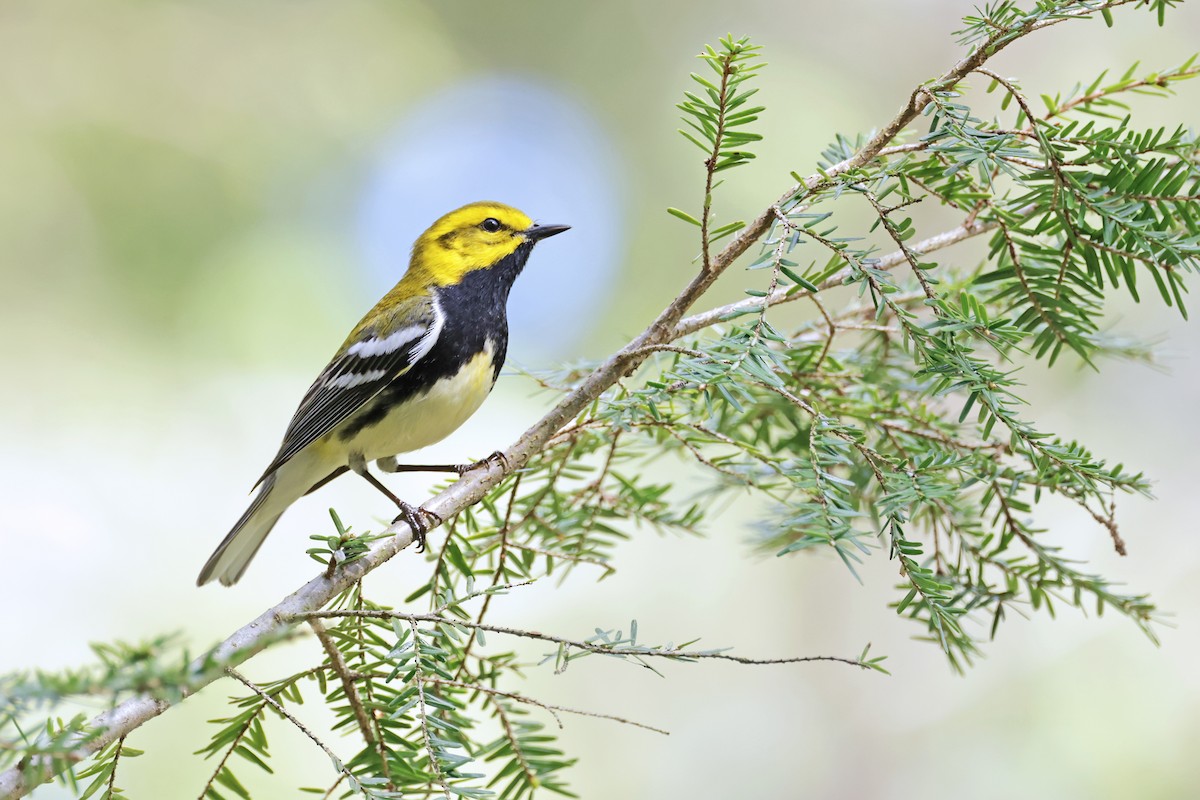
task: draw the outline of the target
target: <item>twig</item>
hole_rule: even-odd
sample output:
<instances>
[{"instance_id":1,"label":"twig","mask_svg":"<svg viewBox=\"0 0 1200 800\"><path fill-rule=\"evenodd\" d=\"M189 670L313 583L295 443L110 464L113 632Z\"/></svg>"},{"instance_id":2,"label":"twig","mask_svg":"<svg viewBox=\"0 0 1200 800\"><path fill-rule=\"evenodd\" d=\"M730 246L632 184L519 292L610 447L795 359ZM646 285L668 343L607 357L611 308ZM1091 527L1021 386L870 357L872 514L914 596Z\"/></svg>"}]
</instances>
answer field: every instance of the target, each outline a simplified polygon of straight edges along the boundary
<instances>
[{"instance_id":1,"label":"twig","mask_svg":"<svg viewBox=\"0 0 1200 800\"><path fill-rule=\"evenodd\" d=\"M763 297L751 297L689 316L681 320L677 325L674 338L685 336L716 324L731 316L756 310L763 306L772 306L804 298L812 294L805 290L799 290L795 287L784 287ZM909 250L922 254L938 250L998 228L998 223L993 221L981 222L968 222L924 240L912 246ZM899 250L879 258L872 266L877 269L888 270L906 262L905 254ZM823 290L840 285L850 273L850 268L844 268L822 282L818 287ZM1020 216L1026 216L1034 211L1031 206L1015 212Z\"/></svg>"},{"instance_id":2,"label":"twig","mask_svg":"<svg viewBox=\"0 0 1200 800\"><path fill-rule=\"evenodd\" d=\"M926 297L931 300L937 300L937 295L933 290L923 270L914 253L905 243L901 235L892 222L889 215L894 209L885 209L871 191L862 192L878 216L885 230L893 240L898 247L898 251L909 265L913 273L917 278Z\"/></svg>"},{"instance_id":3,"label":"twig","mask_svg":"<svg viewBox=\"0 0 1200 800\"><path fill-rule=\"evenodd\" d=\"M1126 544L1120 534L1115 518L1115 497L1110 502L1107 515L1103 515L1081 502L1081 504L1097 522L1107 529L1113 542L1115 551L1122 556L1127 556Z\"/></svg>"},{"instance_id":4,"label":"twig","mask_svg":"<svg viewBox=\"0 0 1200 800\"><path fill-rule=\"evenodd\" d=\"M554 559L571 562L582 563L598 567L604 570L606 574L615 571L609 563L597 558L562 552L557 552L531 545L514 542L510 542L510 547L524 551L535 553ZM543 522L537 514L532 519Z\"/></svg>"},{"instance_id":5,"label":"twig","mask_svg":"<svg viewBox=\"0 0 1200 800\"><path fill-rule=\"evenodd\" d=\"M334 752L327 746L310 730L287 710L275 699L232 667L227 667L224 672L238 681L262 698L265 703L291 723L317 745L331 760L337 770L353 780L352 776Z\"/></svg>"},{"instance_id":6,"label":"twig","mask_svg":"<svg viewBox=\"0 0 1200 800\"><path fill-rule=\"evenodd\" d=\"M1013 267L1013 271L1019 282L1026 297L1041 319L1051 331L1058 342L1071 346L1070 336L1047 310L1030 284L1027 273L1023 265L1015 242L1008 225L1002 223L1000 227L1005 243L1007 252Z\"/></svg>"},{"instance_id":7,"label":"twig","mask_svg":"<svg viewBox=\"0 0 1200 800\"><path fill-rule=\"evenodd\" d=\"M323 796L323 800L330 800L336 790L345 779L347 774L342 773L326 792Z\"/></svg>"},{"instance_id":8,"label":"twig","mask_svg":"<svg viewBox=\"0 0 1200 800\"><path fill-rule=\"evenodd\" d=\"M394 787L389 756L389 748L379 716L372 714L369 719L374 736L380 760L382 775L390 789ZM364 667L368 662L368 651L364 627L361 623L355 627L354 633L357 646L357 658ZM370 680L364 683L364 689L367 700L373 707L376 703L374 685ZM355 585L354 600L357 607L361 609L364 603L361 580Z\"/></svg>"},{"instance_id":9,"label":"twig","mask_svg":"<svg viewBox=\"0 0 1200 800\"><path fill-rule=\"evenodd\" d=\"M418 713L420 717L422 733L431 768L442 788L446 800L451 800L450 790L438 759L428 724L428 712L425 697L425 678L420 664L421 658L421 643L418 629L415 621L410 620L410 626L413 636L414 657L413 662L413 675L418 701Z\"/></svg>"},{"instance_id":10,"label":"twig","mask_svg":"<svg viewBox=\"0 0 1200 800\"><path fill-rule=\"evenodd\" d=\"M495 584L460 597L451 599L429 612L440 616L450 608L460 606L467 601L481 597L488 597L495 594L503 593L511 589L530 585L537 581L537 577L526 580L502 584Z\"/></svg>"},{"instance_id":11,"label":"twig","mask_svg":"<svg viewBox=\"0 0 1200 800\"><path fill-rule=\"evenodd\" d=\"M514 730L507 711L495 695L489 694L488 700L496 711L509 744L529 784L533 786L538 786L538 779L530 764Z\"/></svg>"},{"instance_id":12,"label":"twig","mask_svg":"<svg viewBox=\"0 0 1200 800\"><path fill-rule=\"evenodd\" d=\"M107 783L106 792L107 797L112 797L114 793L117 768L122 752L124 742L127 737L123 735L117 742L114 754L113 763Z\"/></svg>"},{"instance_id":13,"label":"twig","mask_svg":"<svg viewBox=\"0 0 1200 800\"><path fill-rule=\"evenodd\" d=\"M509 549L509 537L511 529L511 520L523 474L518 474L514 480L510 494L504 519L500 531L500 549L492 579L492 588L500 586L500 582L503 578ZM473 629L463 649L461 662L455 673L455 678L461 677L466 667L467 658L477 638L477 631ZM495 592L488 591L476 618L481 623L488 611Z\"/></svg>"},{"instance_id":14,"label":"twig","mask_svg":"<svg viewBox=\"0 0 1200 800\"><path fill-rule=\"evenodd\" d=\"M248 732L256 717L252 716L246 720L241 729L230 743L198 796L197 800L204 800L209 795L209 791L229 759L237 749Z\"/></svg>"},{"instance_id":15,"label":"twig","mask_svg":"<svg viewBox=\"0 0 1200 800\"><path fill-rule=\"evenodd\" d=\"M376 743L370 720L360 698L355 682L342 655L323 624L319 619L310 619L308 622L329 658L331 667L341 680L344 693L353 711L362 736L369 747L374 747Z\"/></svg>"},{"instance_id":16,"label":"twig","mask_svg":"<svg viewBox=\"0 0 1200 800\"><path fill-rule=\"evenodd\" d=\"M836 337L839 327L833 320L823 304L815 293L809 293L809 297L817 308L824 320L828 328L828 336L824 338L824 343L821 351L813 366L813 371L816 372L820 371Z\"/></svg>"},{"instance_id":17,"label":"twig","mask_svg":"<svg viewBox=\"0 0 1200 800\"><path fill-rule=\"evenodd\" d=\"M709 157L705 162L705 182L703 206L701 220L701 249L703 270L706 272L712 269L710 230L710 219L712 215L712 202L714 183L714 177L724 141L728 100L727 91L733 65L734 53L727 53L722 60L721 78L719 92L718 112L713 137L713 144Z\"/></svg>"},{"instance_id":18,"label":"twig","mask_svg":"<svg viewBox=\"0 0 1200 800\"><path fill-rule=\"evenodd\" d=\"M990 442L971 442L955 439L947 435L935 432L918 430L883 419L873 419L873 424L886 430L894 431L911 436L941 443L949 447L964 450L978 450L993 449L1004 454L1008 449L1008 445L1002 441Z\"/></svg>"},{"instance_id":19,"label":"twig","mask_svg":"<svg viewBox=\"0 0 1200 800\"><path fill-rule=\"evenodd\" d=\"M428 682L458 687L470 690L507 698L518 702L536 706L549 712L560 729L564 727L562 722L557 712L608 720L640 728L665 735L669 735L669 731L628 719L613 715L550 704L529 697L476 684L465 683L460 681L431 677Z\"/></svg>"},{"instance_id":20,"label":"twig","mask_svg":"<svg viewBox=\"0 0 1200 800\"><path fill-rule=\"evenodd\" d=\"M1151 86L1162 88L1168 87L1172 78L1179 79L1200 74L1200 66L1184 70L1165 75L1160 75L1153 79L1139 79L1126 84L1103 88L1086 95L1079 96L1048 112L1041 119L1049 120L1081 105L1086 105L1113 94L1129 91L1134 91L1139 88Z\"/></svg>"},{"instance_id":21,"label":"twig","mask_svg":"<svg viewBox=\"0 0 1200 800\"><path fill-rule=\"evenodd\" d=\"M650 648L610 646L533 631L481 623L429 614L417 614L388 610L323 610L302 613L297 618L309 619L314 618L366 617L407 620L413 627L420 622L447 625L544 641L593 653L618 656L657 657L680 660L718 659L749 665L767 665L827 661L843 663L864 668L870 668L859 659L831 656L808 656L764 659L744 657L716 651L692 651L669 648L654 649Z\"/></svg>"}]
</instances>

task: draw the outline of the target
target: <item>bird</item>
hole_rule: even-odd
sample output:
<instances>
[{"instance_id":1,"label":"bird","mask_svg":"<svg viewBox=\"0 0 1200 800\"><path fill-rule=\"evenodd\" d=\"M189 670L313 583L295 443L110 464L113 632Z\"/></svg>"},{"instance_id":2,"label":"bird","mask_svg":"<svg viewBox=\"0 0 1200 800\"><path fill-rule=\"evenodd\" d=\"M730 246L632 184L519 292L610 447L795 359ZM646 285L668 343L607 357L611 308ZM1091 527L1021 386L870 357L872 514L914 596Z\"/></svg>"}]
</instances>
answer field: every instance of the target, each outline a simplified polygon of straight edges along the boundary
<instances>
[{"instance_id":1,"label":"bird","mask_svg":"<svg viewBox=\"0 0 1200 800\"><path fill-rule=\"evenodd\" d=\"M281 446L254 488L258 490L250 505L209 558L196 579L199 587L215 579L227 587L240 579L272 528L292 503L350 470L361 476L395 503L422 550L430 514L401 500L367 469L371 461L383 472L436 471L463 473L495 461L499 452L475 463L447 465L402 465L394 458L443 440L475 413L495 384L505 360L508 341L506 302L536 243L570 229L569 225L537 224L520 209L489 201L468 204L440 217L414 243L407 272L356 325L302 399L285 432Z\"/></svg>"}]
</instances>

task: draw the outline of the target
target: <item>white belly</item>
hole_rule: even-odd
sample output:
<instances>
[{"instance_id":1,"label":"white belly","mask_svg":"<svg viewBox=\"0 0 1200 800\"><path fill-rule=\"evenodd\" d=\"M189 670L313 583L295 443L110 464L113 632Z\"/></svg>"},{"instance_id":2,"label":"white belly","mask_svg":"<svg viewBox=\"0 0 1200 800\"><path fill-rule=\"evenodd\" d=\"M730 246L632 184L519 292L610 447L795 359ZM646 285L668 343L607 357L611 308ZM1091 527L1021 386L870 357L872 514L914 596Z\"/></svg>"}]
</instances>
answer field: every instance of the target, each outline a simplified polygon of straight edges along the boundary
<instances>
[{"instance_id":1,"label":"white belly","mask_svg":"<svg viewBox=\"0 0 1200 800\"><path fill-rule=\"evenodd\" d=\"M490 392L493 382L492 346L489 341L486 350L472 359L452 378L443 379L426 391L411 398L391 412L377 424L357 433L347 444L351 453L361 453L367 462L419 449L440 441L460 427L480 406Z\"/></svg>"}]
</instances>

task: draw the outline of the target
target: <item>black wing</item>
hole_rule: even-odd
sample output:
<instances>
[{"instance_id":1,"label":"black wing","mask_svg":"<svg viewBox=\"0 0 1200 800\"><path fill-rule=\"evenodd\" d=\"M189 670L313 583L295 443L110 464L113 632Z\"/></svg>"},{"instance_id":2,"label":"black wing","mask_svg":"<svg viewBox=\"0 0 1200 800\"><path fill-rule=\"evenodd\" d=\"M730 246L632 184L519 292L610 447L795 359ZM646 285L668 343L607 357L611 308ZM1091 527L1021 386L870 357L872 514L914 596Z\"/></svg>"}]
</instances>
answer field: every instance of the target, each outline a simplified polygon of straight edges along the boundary
<instances>
[{"instance_id":1,"label":"black wing","mask_svg":"<svg viewBox=\"0 0 1200 800\"><path fill-rule=\"evenodd\" d=\"M303 398L288 427L279 452L265 471L259 483L306 447L338 426L366 404L395 379L409 370L433 346L441 330L442 316L432 298L422 297L414 304L396 313L406 321L383 335L369 327L345 345L316 380Z\"/></svg>"}]
</instances>

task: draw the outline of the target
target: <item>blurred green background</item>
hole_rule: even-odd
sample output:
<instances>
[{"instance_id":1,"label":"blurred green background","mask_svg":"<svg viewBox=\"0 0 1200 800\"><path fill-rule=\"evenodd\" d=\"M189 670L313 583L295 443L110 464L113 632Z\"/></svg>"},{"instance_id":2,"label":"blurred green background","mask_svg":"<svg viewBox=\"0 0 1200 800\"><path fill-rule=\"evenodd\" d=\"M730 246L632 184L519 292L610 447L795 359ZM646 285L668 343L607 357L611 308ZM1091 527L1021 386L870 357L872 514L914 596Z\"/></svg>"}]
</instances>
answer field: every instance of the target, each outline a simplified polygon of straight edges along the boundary
<instances>
[{"instance_id":1,"label":"blurred green background","mask_svg":"<svg viewBox=\"0 0 1200 800\"><path fill-rule=\"evenodd\" d=\"M789 170L808 173L834 132L860 132L889 118L915 85L958 59L951 33L972 4L958 0L644 3L185 2L6 0L0 8L0 356L6 378L0 397L0 539L5 549L0 668L76 666L88 657L85 643L183 629L197 649L229 632L313 575L305 535L327 531L330 504L360 530L390 512L362 481L340 481L295 505L236 589L194 588L196 570L238 514L302 392L357 318L403 270L412 236L456 203L485 197L520 204L534 217L576 228L539 249L514 293L512 360L536 368L609 351L642 327L691 271L692 230L665 215L666 205L697 208L702 177L696 151L678 137L675 104L701 45L731 30L765 45L763 144L755 164L734 174L717 203L722 217L752 217L790 184ZM1195 796L1200 783L1199 548L1194 519L1200 331L1155 305L1114 307L1118 328L1163 339L1165 372L1118 362L1100 372L1027 368L1033 420L1155 477L1158 500L1121 499L1120 519L1131 556L1117 559L1103 530L1051 507L1053 539L1133 587L1151 591L1177 621L1157 650L1121 618L1011 620L978 666L961 679L889 609L895 568L879 553L866 565L862 587L829 556L765 560L751 555L740 514L718 517L704 541L639 534L617 556L618 575L596 585L580 574L560 590L537 586L494 604L495 621L580 636L636 618L646 640L692 639L751 655L856 654L867 641L890 656L891 679L832 665L756 667L666 665L667 680L636 668L589 658L560 676L537 670L523 691L547 701L619 714L671 729L670 738L594 720L569 720L562 743L581 758L571 783L581 797L769 797L1174 798ZM1163 30L1149 13L1122 11L1112 31L1098 21L1061 26L1010 48L994 64L1036 96L1142 60L1147 70L1184 61L1200 43L1200 6L1170 12ZM187 755L205 742L229 686L217 685L130 738L150 755L122 766L121 782L137 797L194 797L212 767ZM508 445L546 403L522 377L506 377L479 415L427 458L462 460ZM331 783L327 762L295 731L275 725L282 777L260 783L260 797L292 797L292 786ZM1196 123L1200 81L1175 100L1138 103L1145 124ZM402 597L426 571L408 552L371 577L376 593ZM318 653L306 643L251 662L246 673L262 678ZM433 480L415 475L396 481L403 496L418 498ZM731 274L720 297L736 297L743 284ZM68 796L48 786L35 797Z\"/></svg>"}]
</instances>

